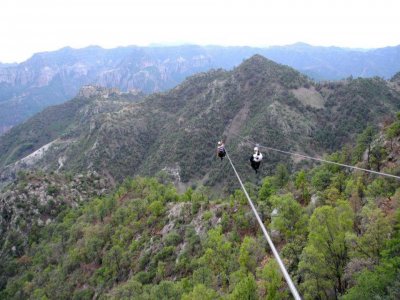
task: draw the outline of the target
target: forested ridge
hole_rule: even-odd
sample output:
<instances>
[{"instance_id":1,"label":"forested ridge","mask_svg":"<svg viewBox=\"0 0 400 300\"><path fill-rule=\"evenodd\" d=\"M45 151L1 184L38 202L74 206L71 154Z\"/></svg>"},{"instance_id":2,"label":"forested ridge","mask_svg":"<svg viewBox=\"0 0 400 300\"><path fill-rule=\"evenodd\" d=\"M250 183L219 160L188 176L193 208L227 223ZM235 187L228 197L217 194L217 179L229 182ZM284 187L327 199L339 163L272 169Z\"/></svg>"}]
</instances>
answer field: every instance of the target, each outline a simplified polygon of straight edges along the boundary
<instances>
[{"instance_id":1,"label":"forested ridge","mask_svg":"<svg viewBox=\"0 0 400 300\"><path fill-rule=\"evenodd\" d=\"M196 74L169 91L147 96L121 93L114 90L90 86L84 88L76 98L61 105L49 108L22 124L13 128L0 138L0 186L7 184L21 170L41 168L48 171L84 173L88 170L95 171L103 176L112 177L120 183L128 176L151 176L162 170L175 175L177 182L184 187L195 185L215 186L220 183L230 193L233 189L233 184L225 174L230 169L214 165L216 141L226 138L226 144L244 175L250 176L252 171L247 166L248 147L235 134L254 140L258 143L285 150L297 151L311 155L320 155L338 150L346 143L351 143L369 124L376 130L395 117L394 113L400 109L400 93L397 76L390 81L377 78L350 78L337 82L317 83L291 68L273 62L259 55L255 55L231 71L217 70ZM281 157L271 153L266 157L264 169L269 172L274 170Z\"/></svg>"},{"instance_id":2,"label":"forested ridge","mask_svg":"<svg viewBox=\"0 0 400 300\"><path fill-rule=\"evenodd\" d=\"M23 217L11 218L13 210L1 211L4 233L12 236L1 245L0 299L290 299L291 295L273 258L242 191L238 190L226 197L216 198L208 187L199 186L179 194L169 180L168 175L160 171L154 178L128 178L110 194L95 197L70 205L46 207L64 201L55 185L48 185L46 191L52 195L53 203L38 203L43 206L40 218L47 219L53 213L51 221L27 228ZM272 175L260 178L260 185L251 179L245 185L282 256L290 274L304 299L398 299L400 295L400 208L400 184L398 180L346 169L335 165L321 164L308 169L280 163ZM352 146L347 146L325 158L329 160L393 174L400 175L400 114L397 119L378 131L372 127L365 127ZM24 194L31 181L38 178L33 171L19 174L21 180L9 188L15 193ZM100 184L99 179L79 181L83 191L92 183ZM226 171L224 176L233 177L233 172ZM8 199L2 193L0 200ZM6 223L12 219L14 224Z\"/></svg>"}]
</instances>

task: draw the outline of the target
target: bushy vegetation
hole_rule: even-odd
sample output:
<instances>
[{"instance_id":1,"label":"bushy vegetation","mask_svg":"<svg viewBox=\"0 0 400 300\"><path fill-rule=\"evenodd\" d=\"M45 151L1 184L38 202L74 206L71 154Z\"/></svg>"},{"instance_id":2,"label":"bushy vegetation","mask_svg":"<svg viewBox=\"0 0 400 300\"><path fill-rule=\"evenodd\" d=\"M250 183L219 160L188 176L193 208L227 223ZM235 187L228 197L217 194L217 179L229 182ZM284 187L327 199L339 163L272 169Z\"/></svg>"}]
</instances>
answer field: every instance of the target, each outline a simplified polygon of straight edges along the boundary
<instances>
[{"instance_id":1,"label":"bushy vegetation","mask_svg":"<svg viewBox=\"0 0 400 300\"><path fill-rule=\"evenodd\" d=\"M0 298L65 299L192 299L290 299L290 293L242 192L238 190L223 199L210 198L207 189L199 188L196 192L191 189L179 195L174 187L151 178L127 179L112 195L96 198L75 208L64 208L55 221L39 228L34 239L19 253L3 253L8 260L3 267L10 275L2 282ZM324 165L290 174L284 165L279 165L274 176L265 177L260 186L245 184L264 222L269 229L285 263L301 294L304 299L349 299L398 298L400 294L399 255L400 235L400 185L397 180L356 172L348 172L337 165ZM364 136L360 135L357 146L330 155L328 159L341 163L368 164L367 160L358 161L360 146L365 151L372 151L376 143L368 150ZM375 157L386 172L399 173L398 166L388 165L385 156ZM58 190L50 185L47 192L55 196ZM376 168L375 164L369 163L371 168Z\"/></svg>"},{"instance_id":2,"label":"bushy vegetation","mask_svg":"<svg viewBox=\"0 0 400 300\"><path fill-rule=\"evenodd\" d=\"M393 112L400 109L400 103L398 100L398 94L393 90L388 88L387 82L379 78L358 78L330 85L330 92L325 105L327 109L320 114L321 124L315 131L315 137L326 149L333 150L338 150L342 146L364 130L368 125L375 124L379 124L376 121L378 117L383 115L390 116ZM373 126L377 129L376 125Z\"/></svg>"},{"instance_id":3,"label":"bushy vegetation","mask_svg":"<svg viewBox=\"0 0 400 300\"><path fill-rule=\"evenodd\" d=\"M25 123L17 127L11 132L1 138L0 149L0 166L2 167L33 152L42 146L54 140L66 131L70 125L74 123L77 112L87 103L87 100L77 99L60 105L49 108L33 117Z\"/></svg>"}]
</instances>

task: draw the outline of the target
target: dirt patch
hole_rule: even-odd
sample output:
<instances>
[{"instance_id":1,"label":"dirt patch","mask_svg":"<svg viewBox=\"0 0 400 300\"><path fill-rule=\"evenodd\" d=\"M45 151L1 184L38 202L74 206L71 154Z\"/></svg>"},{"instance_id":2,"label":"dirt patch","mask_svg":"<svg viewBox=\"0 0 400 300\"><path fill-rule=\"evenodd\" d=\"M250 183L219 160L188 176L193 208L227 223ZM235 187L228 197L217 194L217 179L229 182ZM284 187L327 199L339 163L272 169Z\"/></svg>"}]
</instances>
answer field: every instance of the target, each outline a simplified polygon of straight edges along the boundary
<instances>
[{"instance_id":1,"label":"dirt patch","mask_svg":"<svg viewBox=\"0 0 400 300\"><path fill-rule=\"evenodd\" d=\"M177 190L178 194L183 194L190 186L190 182L186 183L184 183L180 181L176 181L175 180L174 185Z\"/></svg>"},{"instance_id":2,"label":"dirt patch","mask_svg":"<svg viewBox=\"0 0 400 300\"><path fill-rule=\"evenodd\" d=\"M37 150L25 157L20 160L19 162L26 165L30 166L34 164L42 158L53 143L57 142L57 140L55 140L43 146Z\"/></svg>"},{"instance_id":3,"label":"dirt patch","mask_svg":"<svg viewBox=\"0 0 400 300\"><path fill-rule=\"evenodd\" d=\"M325 101L321 94L312 87L313 88L306 88L302 87L291 91L295 96L302 104L317 108L323 108Z\"/></svg>"},{"instance_id":4,"label":"dirt patch","mask_svg":"<svg viewBox=\"0 0 400 300\"><path fill-rule=\"evenodd\" d=\"M223 135L227 137L225 143L229 143L229 141L233 135L238 134L240 129L246 120L249 113L249 102L245 102L245 104L244 105L232 120L230 124L228 125L226 130L225 130Z\"/></svg>"},{"instance_id":5,"label":"dirt patch","mask_svg":"<svg viewBox=\"0 0 400 300\"><path fill-rule=\"evenodd\" d=\"M105 169L104 168L103 173L109 181L110 182L112 187L115 187L116 186L116 182L114 178L111 174L108 169Z\"/></svg>"}]
</instances>

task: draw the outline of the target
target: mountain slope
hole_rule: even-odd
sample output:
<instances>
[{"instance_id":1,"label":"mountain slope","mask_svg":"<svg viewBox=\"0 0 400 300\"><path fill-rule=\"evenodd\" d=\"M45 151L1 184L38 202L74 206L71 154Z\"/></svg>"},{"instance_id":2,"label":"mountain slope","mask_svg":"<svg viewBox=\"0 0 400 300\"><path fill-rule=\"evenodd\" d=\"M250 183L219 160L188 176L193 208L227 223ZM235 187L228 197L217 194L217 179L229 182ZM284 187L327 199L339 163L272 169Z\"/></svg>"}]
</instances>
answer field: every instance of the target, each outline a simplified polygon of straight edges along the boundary
<instances>
[{"instance_id":1,"label":"mountain slope","mask_svg":"<svg viewBox=\"0 0 400 300\"><path fill-rule=\"evenodd\" d=\"M317 139L329 149L336 149L344 143L348 141L349 132L359 132L369 124L376 124L382 126L381 122L383 121L382 116L388 115L399 110L399 91L392 87L391 83L378 78L365 79L359 78L358 79L350 80L344 83L334 83L330 91L326 91L327 95L325 106L327 109L324 114L319 115L321 124L316 133Z\"/></svg>"},{"instance_id":2,"label":"mountain slope","mask_svg":"<svg viewBox=\"0 0 400 300\"><path fill-rule=\"evenodd\" d=\"M83 88L74 100L58 105L50 107L16 128L11 132L1 138L0 155L1 166L4 166L13 161L29 154L38 149L42 146L49 143L62 136L68 136L68 130L75 130L69 127L74 126L79 127L82 122L92 114L116 110L126 103L139 101L143 95L137 94L123 94L116 90L112 90L101 88L88 86ZM104 105L93 107L94 98ZM117 96L118 101L114 101Z\"/></svg>"},{"instance_id":3,"label":"mountain slope","mask_svg":"<svg viewBox=\"0 0 400 300\"><path fill-rule=\"evenodd\" d=\"M363 51L329 47L315 47L304 44L268 48L201 46L155 47L124 47L106 50L99 47L90 47L82 49L63 48L57 51L36 54L30 59L20 64L0 65L0 133L6 132L10 128L50 105L58 104L74 97L82 85L90 84L108 87L116 87L123 91L140 90L145 93L164 91L180 83L188 76L215 68L231 69L253 55L260 54L279 63L288 65L317 80L340 79L352 76L356 77L360 76L365 77L380 76L388 79L400 70L400 47L392 47Z\"/></svg>"},{"instance_id":4,"label":"mountain slope","mask_svg":"<svg viewBox=\"0 0 400 300\"><path fill-rule=\"evenodd\" d=\"M224 176L229 169L226 164L215 164L215 143L222 138L226 139L228 150L242 172L248 177L251 173L247 159L252 149L235 135L251 139L261 144L285 150L299 151L313 155L321 154L328 150L337 149L354 138L367 124L378 124L387 116L400 109L400 95L388 82L378 79L364 79L350 80L337 83L315 84L299 72L256 55L231 71L216 70L195 75L168 92L150 95L141 103L122 102L117 94L115 98L93 97L75 112L72 123L62 131L52 130L47 139L29 149L37 153L22 159L27 152L20 144L16 145L13 141L23 141L26 130L16 127L0 140L2 169L0 174L5 182L19 169L31 162L29 167L63 171L79 171L94 170L119 180L136 174L153 175L162 169L176 177L177 182L213 185L220 183L228 183L233 180ZM262 172L272 171L281 158L277 153L267 153ZM43 131L29 120L33 141L39 141ZM38 120L47 119L45 114L37 116ZM81 103L79 98L70 103ZM13 162L8 168L3 166Z\"/></svg>"},{"instance_id":5,"label":"mountain slope","mask_svg":"<svg viewBox=\"0 0 400 300\"><path fill-rule=\"evenodd\" d=\"M79 207L69 193L85 196L96 191L99 181L95 176L78 176L66 182L63 176L55 175L39 177L31 172L21 177L19 182L0 195L0 230L5 234L0 236L0 298L9 299L19 298L150 299L262 299L275 297L287 300L289 291L261 231L244 194L237 190L228 197L211 198L207 189L191 190L179 194L171 184L160 184L164 177L127 179L110 195L81 200ZM260 185L245 185L285 264L302 297L306 299L343 297L349 299L398 298L399 264L398 260L400 212L398 204L400 197L400 185L398 180L358 171L349 171L337 166L323 164L311 169L306 168L284 177L278 172L273 176L265 177ZM400 128L400 114L398 119L371 140L371 168L400 175L400 130L388 141L385 136L390 128ZM346 164L357 155L357 147L332 154L328 159ZM357 164L363 167L370 163L362 158ZM38 194L40 201L28 201ZM383 150L384 155L377 155L376 149Z\"/></svg>"},{"instance_id":6,"label":"mountain slope","mask_svg":"<svg viewBox=\"0 0 400 300\"><path fill-rule=\"evenodd\" d=\"M54 142L36 166L53 169L59 167L58 160L62 157L64 169L72 169L92 168L108 172L118 179L141 172L147 175L163 168L169 170L178 167L182 181L186 181L193 177L203 177L214 159L214 144L223 134L227 127L242 109L248 109L251 122L260 118L263 112L260 108L266 105L287 106L286 89L309 82L306 78L292 69L278 65L260 56L256 56L231 72L217 71L196 75L166 94L154 94L139 104L123 103L112 111L102 111L102 107L109 101L95 100L90 102L91 108L80 109L75 117L79 124L73 122L66 136L59 135L52 141L48 139L31 150L36 150L50 142ZM24 132L16 127L0 141L3 149ZM10 147L8 151L2 151L3 166L12 161L9 153L16 153L15 148ZM287 126L282 122L278 126ZM93 113L87 117L86 112ZM275 128L277 133L281 128ZM41 135L40 129L36 134ZM19 158L24 157L21 152ZM37 116L41 119L46 116ZM246 124L241 124L241 128Z\"/></svg>"}]
</instances>

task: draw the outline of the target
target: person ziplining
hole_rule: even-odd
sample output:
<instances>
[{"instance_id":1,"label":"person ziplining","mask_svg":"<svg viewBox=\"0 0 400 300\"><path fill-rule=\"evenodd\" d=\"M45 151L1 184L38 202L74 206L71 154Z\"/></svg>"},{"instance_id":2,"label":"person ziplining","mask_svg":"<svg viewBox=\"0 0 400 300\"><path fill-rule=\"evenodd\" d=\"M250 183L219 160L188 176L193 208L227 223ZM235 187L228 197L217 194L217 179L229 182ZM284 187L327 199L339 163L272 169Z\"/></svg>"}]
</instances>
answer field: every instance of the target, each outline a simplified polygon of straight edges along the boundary
<instances>
[{"instance_id":1,"label":"person ziplining","mask_svg":"<svg viewBox=\"0 0 400 300\"><path fill-rule=\"evenodd\" d=\"M217 155L221 160L222 161L226 154L225 146L223 141L221 140L222 141L218 141L217 151Z\"/></svg>"},{"instance_id":2,"label":"person ziplining","mask_svg":"<svg viewBox=\"0 0 400 300\"><path fill-rule=\"evenodd\" d=\"M258 173L258 170L260 166L263 156L261 152L260 152L258 147L257 144L254 148L254 153L250 158L251 167L254 169L256 174Z\"/></svg>"}]
</instances>

